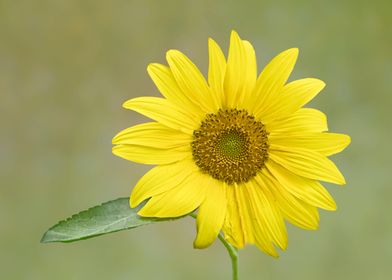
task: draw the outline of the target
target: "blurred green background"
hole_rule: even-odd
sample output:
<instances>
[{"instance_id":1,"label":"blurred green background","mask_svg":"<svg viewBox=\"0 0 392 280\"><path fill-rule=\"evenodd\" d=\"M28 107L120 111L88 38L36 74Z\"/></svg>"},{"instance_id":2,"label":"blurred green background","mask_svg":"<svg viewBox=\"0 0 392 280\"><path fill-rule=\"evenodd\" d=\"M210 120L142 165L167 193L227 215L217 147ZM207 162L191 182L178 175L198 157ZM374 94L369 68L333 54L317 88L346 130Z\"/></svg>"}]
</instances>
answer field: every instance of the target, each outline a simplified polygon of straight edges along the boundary
<instances>
[{"instance_id":1,"label":"blurred green background","mask_svg":"<svg viewBox=\"0 0 392 280\"><path fill-rule=\"evenodd\" d=\"M289 225L289 247L277 261L250 246L240 252L240 272L243 279L392 279L391 156L392 54L392 5L390 1L275 1L156 1L0 0L0 179L0 279L230 279L229 259L222 245L217 242L207 250L194 250L191 245L196 231L192 219L145 227L72 244L39 244L43 231L60 219L104 201L129 195L131 188L149 167L131 163L111 155L111 137L120 130L145 119L135 113L121 108L122 102L138 95L159 95L145 70L149 62L164 62L165 51L174 47L187 53L206 74L207 66L207 37L212 36L227 50L230 31L235 28L242 37L253 42L258 56L259 69L278 52L293 46L300 47L300 56L292 79L313 76L322 78L328 86L311 104L327 113L331 131L349 133L353 139L350 148L334 158L349 182L346 187L328 186L338 204L338 212L329 213L322 211L319 231L305 231Z\"/></svg>"}]
</instances>

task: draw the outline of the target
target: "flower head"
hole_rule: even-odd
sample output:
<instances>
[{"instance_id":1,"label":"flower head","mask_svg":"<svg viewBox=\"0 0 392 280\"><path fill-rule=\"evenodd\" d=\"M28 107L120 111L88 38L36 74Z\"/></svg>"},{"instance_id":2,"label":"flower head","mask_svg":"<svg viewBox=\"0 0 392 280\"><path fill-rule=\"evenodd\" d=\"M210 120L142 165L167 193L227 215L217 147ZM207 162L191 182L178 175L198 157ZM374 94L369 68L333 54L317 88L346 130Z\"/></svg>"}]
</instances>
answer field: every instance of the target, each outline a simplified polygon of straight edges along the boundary
<instances>
[{"instance_id":1,"label":"flower head","mask_svg":"<svg viewBox=\"0 0 392 280\"><path fill-rule=\"evenodd\" d=\"M304 229L316 229L319 221L318 208L335 211L336 207L333 199L319 181L323 181L341 185L346 183L343 176L328 156L342 151L351 141L348 135L328 133L326 116L316 109L302 108L324 88L325 84L320 79L306 78L286 83L298 56L298 49L292 48L279 54L257 75L255 51L250 43L242 39L233 30L227 60L216 42L209 38L209 59L208 82L188 57L176 50L169 50L166 57L169 66L153 63L148 66L148 72L163 97L140 97L125 101L124 107L140 113L155 121L134 126L124 130L113 138L113 153L126 159L140 163L156 165L139 180L130 197L130 204L133 208L148 199L138 215L149 217L176 217L185 215L197 209L197 236L194 242L195 248L204 248L210 245L222 229L226 240L239 249L248 244L256 244L262 251L277 257L276 246L284 250L287 245L287 235L284 219Z\"/></svg>"}]
</instances>

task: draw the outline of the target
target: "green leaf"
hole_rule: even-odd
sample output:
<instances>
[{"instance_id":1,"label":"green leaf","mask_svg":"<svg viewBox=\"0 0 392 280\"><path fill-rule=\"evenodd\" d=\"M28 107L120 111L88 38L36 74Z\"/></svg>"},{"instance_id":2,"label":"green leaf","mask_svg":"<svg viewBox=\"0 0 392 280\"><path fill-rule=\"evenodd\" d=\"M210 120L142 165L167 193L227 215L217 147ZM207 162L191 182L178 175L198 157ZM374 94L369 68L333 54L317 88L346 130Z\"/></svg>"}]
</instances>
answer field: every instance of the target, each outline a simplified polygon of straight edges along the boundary
<instances>
[{"instance_id":1,"label":"green leaf","mask_svg":"<svg viewBox=\"0 0 392 280\"><path fill-rule=\"evenodd\" d=\"M60 222L49 229L43 236L41 240L42 243L57 242L71 242L90 238L109 233L135 228L140 226L164 221L168 221L177 219L179 218L165 219L140 217L137 213L143 205L136 208L130 208L129 203L129 198L120 198L115 200L107 202L76 214L69 218Z\"/></svg>"}]
</instances>

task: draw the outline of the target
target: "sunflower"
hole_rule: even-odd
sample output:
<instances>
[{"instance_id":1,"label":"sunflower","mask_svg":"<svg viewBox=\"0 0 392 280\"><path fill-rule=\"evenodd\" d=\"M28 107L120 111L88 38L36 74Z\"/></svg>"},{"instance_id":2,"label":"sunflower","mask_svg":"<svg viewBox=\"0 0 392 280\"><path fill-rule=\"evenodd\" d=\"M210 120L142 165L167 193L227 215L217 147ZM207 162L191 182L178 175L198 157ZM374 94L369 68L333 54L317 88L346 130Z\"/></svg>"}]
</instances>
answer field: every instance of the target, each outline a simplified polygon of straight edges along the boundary
<instances>
[{"instance_id":1,"label":"sunflower","mask_svg":"<svg viewBox=\"0 0 392 280\"><path fill-rule=\"evenodd\" d=\"M348 135L328 133L326 115L315 109L302 107L318 94L325 86L323 81L313 78L301 79L286 83L298 56L298 49L292 48L281 53L271 60L258 76L254 49L249 42L241 39L236 32L232 30L227 61L219 45L212 39L208 40L209 57L208 82L190 59L178 50L169 50L166 55L168 66L155 63L148 65L147 71L163 97L139 97L126 101L122 106L146 116L154 121L133 126L122 131L113 138L113 154L138 163L156 165L141 178L134 188L130 197L130 207L136 207L143 201L148 200L137 214L147 217L179 217L197 210L197 235L194 242L194 248L207 248L222 230L225 239L237 248L242 248L247 244L253 244L271 256L277 256L277 248L285 249L288 241L285 220L304 229L317 229L319 221L318 208L335 211L336 203L319 181L345 185L345 179L333 162L327 157L343 150L351 142Z\"/></svg>"}]
</instances>

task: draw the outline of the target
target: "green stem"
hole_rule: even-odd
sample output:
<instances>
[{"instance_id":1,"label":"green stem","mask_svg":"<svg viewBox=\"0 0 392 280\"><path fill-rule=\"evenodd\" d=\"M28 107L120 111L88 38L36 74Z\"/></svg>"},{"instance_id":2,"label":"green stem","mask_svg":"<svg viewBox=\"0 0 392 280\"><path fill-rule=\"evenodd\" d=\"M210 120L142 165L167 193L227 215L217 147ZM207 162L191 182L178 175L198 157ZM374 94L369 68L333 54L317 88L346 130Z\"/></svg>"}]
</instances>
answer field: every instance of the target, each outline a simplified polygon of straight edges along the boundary
<instances>
[{"instance_id":1,"label":"green stem","mask_svg":"<svg viewBox=\"0 0 392 280\"><path fill-rule=\"evenodd\" d=\"M226 248L230 256L232 264L232 279L234 280L238 280L238 257L239 257L238 253L238 249L233 246L225 240L222 234L220 233L218 236L219 239Z\"/></svg>"},{"instance_id":2,"label":"green stem","mask_svg":"<svg viewBox=\"0 0 392 280\"><path fill-rule=\"evenodd\" d=\"M238 257L239 259L238 249L236 248L224 239L223 235L220 232L218 236L218 237L227 250L231 259L232 265L232 279L234 280L238 280ZM196 215L192 213L191 214L188 214L195 219L196 219Z\"/></svg>"}]
</instances>

